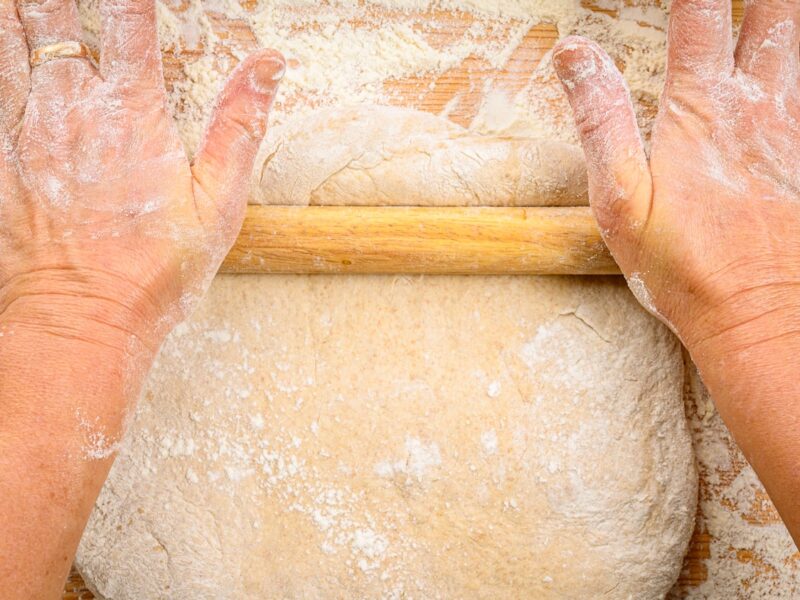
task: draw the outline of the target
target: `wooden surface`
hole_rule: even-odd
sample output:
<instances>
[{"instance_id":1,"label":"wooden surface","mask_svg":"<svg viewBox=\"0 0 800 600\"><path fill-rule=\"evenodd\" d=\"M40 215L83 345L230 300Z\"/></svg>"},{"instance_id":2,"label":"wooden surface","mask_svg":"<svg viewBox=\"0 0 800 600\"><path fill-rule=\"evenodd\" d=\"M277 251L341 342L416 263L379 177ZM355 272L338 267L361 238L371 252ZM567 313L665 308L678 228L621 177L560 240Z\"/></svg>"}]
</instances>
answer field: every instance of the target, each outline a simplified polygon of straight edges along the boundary
<instances>
[{"instance_id":1,"label":"wooden surface","mask_svg":"<svg viewBox=\"0 0 800 600\"><path fill-rule=\"evenodd\" d=\"M62 597L62 600L92 600L96 597L88 590L87 591L85 584L77 571L73 569L70 574L66 583ZM149 599L141 599L145 600Z\"/></svg>"},{"instance_id":2,"label":"wooden surface","mask_svg":"<svg viewBox=\"0 0 800 600\"><path fill-rule=\"evenodd\" d=\"M321 207L250 206L241 235L221 270L226 273L239 273L442 274L517 275L560 274L598 275L620 273L601 238L589 208L483 208Z\"/></svg>"},{"instance_id":3,"label":"wooden surface","mask_svg":"<svg viewBox=\"0 0 800 600\"><path fill-rule=\"evenodd\" d=\"M480 58L469 57L461 64L445 73L434 77L424 76L387 81L385 85L393 104L411 107L437 114L449 103L453 106L448 118L462 125L468 125L474 117L483 98L483 81L490 76L495 78L503 89L512 93L527 85L530 74L559 38L554 26L544 23L531 29L509 59L505 68L499 71ZM254 36L245 24L216 13L206 13L217 35L225 43L213 51L223 56L232 58L257 48ZM711 537L706 531L696 530L674 595L681 597L684 591L700 584L707 579L706 562L710 556ZM429 39L434 40L438 37L444 40L466 35L472 23L470 15L436 11L424 14L430 24L420 26ZM185 77L183 65L187 58L198 55L199 51L190 51L179 54L167 51L164 57L165 73L168 87ZM225 263L228 271L247 272L256 256L248 257L248 250L255 242L240 239L240 244ZM93 597L85 588L77 573L73 573L65 589L64 600L88 600ZM252 213L244 235L249 231L255 236L264 225ZM617 12L597 5L606 3L582 0L583 5L615 17ZM733 0L734 21L740 23L743 11L743 0ZM166 1L166 5L177 12L189 5L182 0ZM323 2L302 8L309 11L322 10ZM242 0L241 4L246 8L254 8L255 0ZM776 518L772 511L753 525ZM365 7L366 12L384 9L374 7ZM287 99L286 108L290 110L293 99ZM645 0L639 4L659 4ZM701 475L701 489L706 485Z\"/></svg>"}]
</instances>

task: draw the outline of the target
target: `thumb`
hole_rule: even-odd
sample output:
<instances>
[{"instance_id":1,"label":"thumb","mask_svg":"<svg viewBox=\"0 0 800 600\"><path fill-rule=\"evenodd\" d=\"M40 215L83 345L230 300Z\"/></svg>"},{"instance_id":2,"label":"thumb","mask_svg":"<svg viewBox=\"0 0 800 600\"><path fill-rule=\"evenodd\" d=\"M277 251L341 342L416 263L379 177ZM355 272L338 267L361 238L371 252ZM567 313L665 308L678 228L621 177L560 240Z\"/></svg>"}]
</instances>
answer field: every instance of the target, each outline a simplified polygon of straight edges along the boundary
<instances>
[{"instance_id":1,"label":"thumb","mask_svg":"<svg viewBox=\"0 0 800 600\"><path fill-rule=\"evenodd\" d=\"M217 100L209 125L192 166L198 209L204 222L217 231L221 228L233 238L238 232L244 215L255 157L266 132L268 115L280 81L285 71L285 60L276 50L264 50L248 57L235 69Z\"/></svg>"},{"instance_id":2,"label":"thumb","mask_svg":"<svg viewBox=\"0 0 800 600\"><path fill-rule=\"evenodd\" d=\"M652 181L629 92L625 82L609 56L595 43L581 37L567 37L554 47L553 62L571 105L587 162L591 206L605 239L618 261L629 262L627 258L635 253L630 244L635 243L636 234L646 222L649 214L652 196Z\"/></svg>"}]
</instances>

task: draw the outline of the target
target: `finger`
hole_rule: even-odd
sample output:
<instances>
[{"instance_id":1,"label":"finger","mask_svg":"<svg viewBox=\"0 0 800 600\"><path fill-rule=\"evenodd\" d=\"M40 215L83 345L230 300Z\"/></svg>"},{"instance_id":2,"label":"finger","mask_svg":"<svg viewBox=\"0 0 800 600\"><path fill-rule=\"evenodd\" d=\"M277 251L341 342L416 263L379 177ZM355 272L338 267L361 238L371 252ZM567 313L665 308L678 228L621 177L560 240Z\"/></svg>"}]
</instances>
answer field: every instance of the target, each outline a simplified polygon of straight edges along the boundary
<instances>
[{"instance_id":1,"label":"finger","mask_svg":"<svg viewBox=\"0 0 800 600\"><path fill-rule=\"evenodd\" d=\"M268 114L274 99L279 82L285 71L285 62L280 54L272 50L265 50L249 57L238 66L231 76L219 97L204 139L193 164L192 169L195 181L210 201L210 206L204 208L210 214L202 215L234 236L240 227L252 175L254 160L266 131Z\"/></svg>"},{"instance_id":2,"label":"finger","mask_svg":"<svg viewBox=\"0 0 800 600\"><path fill-rule=\"evenodd\" d=\"M30 79L29 52L23 29L18 17L16 8L12 0L0 0L0 139L14 135L22 119L30 87Z\"/></svg>"},{"instance_id":3,"label":"finger","mask_svg":"<svg viewBox=\"0 0 800 600\"><path fill-rule=\"evenodd\" d=\"M155 0L104 0L101 6L102 29L101 50L101 73L105 79L143 82L154 87L163 87L163 78L160 48L158 42Z\"/></svg>"},{"instance_id":4,"label":"finger","mask_svg":"<svg viewBox=\"0 0 800 600\"><path fill-rule=\"evenodd\" d=\"M760 79L785 81L789 78L795 79L800 69L800 0L762 0L746 5L745 14L735 54L736 64L739 69Z\"/></svg>"},{"instance_id":5,"label":"finger","mask_svg":"<svg viewBox=\"0 0 800 600\"><path fill-rule=\"evenodd\" d=\"M560 42L554 49L554 65L570 102L586 157L592 207L601 229L611 247L618 234L626 236L638 230L645 222L649 213L652 187L649 169L628 88L613 62L599 46L583 38L571 37Z\"/></svg>"},{"instance_id":6,"label":"finger","mask_svg":"<svg viewBox=\"0 0 800 600\"><path fill-rule=\"evenodd\" d=\"M82 40L82 31L78 15L77 6L74 0L17 0L19 15L27 37L29 47L31 51L50 44L61 42Z\"/></svg>"},{"instance_id":7,"label":"finger","mask_svg":"<svg viewBox=\"0 0 800 600\"><path fill-rule=\"evenodd\" d=\"M731 0L673 0L668 31L668 77L672 79L688 76L693 78L712 79L732 73L733 67L733 53Z\"/></svg>"}]
</instances>

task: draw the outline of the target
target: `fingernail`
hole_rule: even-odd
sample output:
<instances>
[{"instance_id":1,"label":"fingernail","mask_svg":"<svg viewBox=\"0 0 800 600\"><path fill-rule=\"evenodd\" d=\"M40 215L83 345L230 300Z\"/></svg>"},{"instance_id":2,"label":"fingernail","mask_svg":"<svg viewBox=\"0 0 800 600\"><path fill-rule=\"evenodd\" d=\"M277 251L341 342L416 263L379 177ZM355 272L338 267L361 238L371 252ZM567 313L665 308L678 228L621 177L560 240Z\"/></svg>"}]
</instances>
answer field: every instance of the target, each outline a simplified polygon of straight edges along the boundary
<instances>
[{"instance_id":1,"label":"fingernail","mask_svg":"<svg viewBox=\"0 0 800 600\"><path fill-rule=\"evenodd\" d=\"M286 70L286 64L284 59L279 55L270 55L259 60L254 69L252 74L251 81L255 90L262 93L270 93L274 91L278 84L284 77Z\"/></svg>"},{"instance_id":2,"label":"fingernail","mask_svg":"<svg viewBox=\"0 0 800 600\"><path fill-rule=\"evenodd\" d=\"M553 54L553 61L558 76L565 87L572 89L588 80L596 78L598 74L605 72L608 67L614 64L592 46L585 43L566 43L559 47Z\"/></svg>"},{"instance_id":3,"label":"fingernail","mask_svg":"<svg viewBox=\"0 0 800 600\"><path fill-rule=\"evenodd\" d=\"M559 77L564 85L571 89L589 79L597 74L597 64L590 58L584 58L565 64L561 64L558 70Z\"/></svg>"}]
</instances>

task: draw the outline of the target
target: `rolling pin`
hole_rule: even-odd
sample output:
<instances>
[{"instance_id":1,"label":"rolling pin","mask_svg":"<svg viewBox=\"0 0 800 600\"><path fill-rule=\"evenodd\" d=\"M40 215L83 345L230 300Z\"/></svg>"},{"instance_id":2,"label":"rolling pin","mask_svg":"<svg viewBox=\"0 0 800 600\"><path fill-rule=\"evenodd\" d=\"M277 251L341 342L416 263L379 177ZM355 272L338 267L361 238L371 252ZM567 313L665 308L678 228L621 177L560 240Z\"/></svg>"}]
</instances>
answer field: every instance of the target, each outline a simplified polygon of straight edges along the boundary
<instances>
[{"instance_id":1,"label":"rolling pin","mask_svg":"<svg viewBox=\"0 0 800 600\"><path fill-rule=\"evenodd\" d=\"M597 275L620 274L603 241L588 207L552 208L439 207L267 206L250 205L242 231L220 272L244 274L360 274L503 275Z\"/></svg>"}]
</instances>

